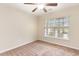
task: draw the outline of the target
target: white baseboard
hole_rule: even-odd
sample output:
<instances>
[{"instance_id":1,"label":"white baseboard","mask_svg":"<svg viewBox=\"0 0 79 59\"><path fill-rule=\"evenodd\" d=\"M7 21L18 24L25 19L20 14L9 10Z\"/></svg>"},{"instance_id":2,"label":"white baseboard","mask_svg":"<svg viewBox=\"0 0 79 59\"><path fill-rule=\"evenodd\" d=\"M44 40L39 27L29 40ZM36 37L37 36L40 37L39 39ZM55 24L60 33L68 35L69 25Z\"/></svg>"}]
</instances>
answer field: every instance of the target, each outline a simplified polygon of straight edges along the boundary
<instances>
[{"instance_id":1,"label":"white baseboard","mask_svg":"<svg viewBox=\"0 0 79 59\"><path fill-rule=\"evenodd\" d=\"M21 44L14 47L13 47L0 51L0 53L3 53L10 50L14 49L19 47L30 43L35 41L37 40L34 40L30 41L26 43L26 42Z\"/></svg>"},{"instance_id":2,"label":"white baseboard","mask_svg":"<svg viewBox=\"0 0 79 59\"><path fill-rule=\"evenodd\" d=\"M50 42L45 40L41 40L39 41L43 41L53 44L55 44L67 47L74 49L79 50L79 48L70 46L64 45L58 43Z\"/></svg>"},{"instance_id":3,"label":"white baseboard","mask_svg":"<svg viewBox=\"0 0 79 59\"><path fill-rule=\"evenodd\" d=\"M33 40L27 43L26 42L21 44L14 47L13 47L0 51L0 53L3 53L10 50L14 49L19 47L30 43L35 41L37 40ZM79 50L79 48L67 46L65 45L59 44L58 45L64 46L74 49ZM42 41L48 42L49 41L43 40L39 40ZM56 44L58 43L52 43L55 44ZM51 43L52 44L51 42L48 43Z\"/></svg>"}]
</instances>

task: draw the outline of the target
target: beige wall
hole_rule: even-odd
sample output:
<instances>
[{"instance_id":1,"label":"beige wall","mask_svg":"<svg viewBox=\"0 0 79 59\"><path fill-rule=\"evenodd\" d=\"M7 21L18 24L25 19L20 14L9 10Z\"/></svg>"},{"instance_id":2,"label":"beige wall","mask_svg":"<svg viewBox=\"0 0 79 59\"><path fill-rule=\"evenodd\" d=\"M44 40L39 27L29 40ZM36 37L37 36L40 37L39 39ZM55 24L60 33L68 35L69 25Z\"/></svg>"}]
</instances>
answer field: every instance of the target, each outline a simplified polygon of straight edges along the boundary
<instances>
[{"instance_id":1,"label":"beige wall","mask_svg":"<svg viewBox=\"0 0 79 59\"><path fill-rule=\"evenodd\" d=\"M25 44L29 43L38 39L41 40L42 40L53 43L62 45L77 49L79 49L79 43L78 45L79 41L79 32L78 34L79 26L78 28L79 22L79 6L76 6L72 7L62 10L60 10L56 12L49 14L37 17L35 16L29 15L29 14L22 11L16 8L10 6L6 4L0 4L0 52L4 52L5 51L19 46ZM70 32L69 37L71 39L67 40L62 40L61 38L61 40L50 38L45 38L43 37L44 29L44 24L45 20L53 18L61 17L63 16L69 16L70 24L70 29L69 27ZM37 36L37 32L38 30L38 34Z\"/></svg>"},{"instance_id":2,"label":"beige wall","mask_svg":"<svg viewBox=\"0 0 79 59\"><path fill-rule=\"evenodd\" d=\"M40 15L39 22L39 30L37 31L39 31L38 35L39 33L39 40L42 40L53 43L58 44L69 47L77 49L79 49L79 5L78 5L76 6L75 6L63 9L64 10L60 10L56 12L49 14L41 16ZM43 36L44 28L44 24L45 20L54 18L63 17L64 16L69 16L70 25L69 32L70 30L69 35L69 40L65 40L61 39L61 40L50 38L44 38Z\"/></svg>"},{"instance_id":3,"label":"beige wall","mask_svg":"<svg viewBox=\"0 0 79 59\"><path fill-rule=\"evenodd\" d=\"M36 37L37 34L36 33L37 30L36 25L37 27L36 22L36 17L28 14L20 10L13 7L8 6L10 5L4 4L0 4L0 52L2 52L9 49L17 47L21 45L29 43L35 40L36 40L37 35Z\"/></svg>"}]
</instances>

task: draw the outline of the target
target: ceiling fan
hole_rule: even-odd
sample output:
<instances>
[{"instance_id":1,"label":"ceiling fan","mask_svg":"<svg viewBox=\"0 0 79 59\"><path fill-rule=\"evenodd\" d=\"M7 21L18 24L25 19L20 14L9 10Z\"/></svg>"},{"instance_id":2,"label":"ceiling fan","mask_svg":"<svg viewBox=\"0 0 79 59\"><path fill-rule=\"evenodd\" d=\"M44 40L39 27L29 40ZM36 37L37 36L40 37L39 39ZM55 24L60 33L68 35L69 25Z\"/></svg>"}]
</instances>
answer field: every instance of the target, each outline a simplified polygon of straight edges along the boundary
<instances>
[{"instance_id":1,"label":"ceiling fan","mask_svg":"<svg viewBox=\"0 0 79 59\"><path fill-rule=\"evenodd\" d=\"M38 6L31 11L34 12L38 9L42 9L44 12L48 12L47 11L45 7L46 6L57 6L57 3L25 3L23 4L30 5L34 5Z\"/></svg>"}]
</instances>

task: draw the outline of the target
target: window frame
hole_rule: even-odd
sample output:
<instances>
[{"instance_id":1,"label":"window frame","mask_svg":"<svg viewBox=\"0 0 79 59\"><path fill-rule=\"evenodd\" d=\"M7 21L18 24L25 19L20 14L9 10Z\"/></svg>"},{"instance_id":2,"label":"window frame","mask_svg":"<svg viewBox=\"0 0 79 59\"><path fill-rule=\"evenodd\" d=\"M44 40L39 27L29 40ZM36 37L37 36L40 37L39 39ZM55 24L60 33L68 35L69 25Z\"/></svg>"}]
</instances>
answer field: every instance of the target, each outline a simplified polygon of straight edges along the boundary
<instances>
[{"instance_id":1,"label":"window frame","mask_svg":"<svg viewBox=\"0 0 79 59\"><path fill-rule=\"evenodd\" d=\"M59 18L59 22L61 18L64 18L64 19L66 18L67 20L64 21L67 21L68 25L66 24L67 26L64 26L64 23L62 27L58 25L57 28L59 28L59 29L62 28L63 29L63 32L66 28L68 31L66 36L68 35L68 38L59 37L59 36L58 37L55 37L56 33L54 34L54 36L50 36L50 35L48 35L48 29L49 27L48 27L49 25L48 25L48 21L53 20L56 21L56 20L53 19L57 19L57 18L49 19L49 20L46 20L46 22L45 22L44 30L47 30L46 32L47 32L47 35L45 35L45 31L44 31L44 37L48 37L48 38L54 38L54 39L65 39L65 40L69 40L69 17L61 17ZM56 28L53 27L54 28L54 31L51 32L55 32L55 30ZM65 35L64 33L62 35ZM58 35L60 34L58 33ZM56 27L56 26L55 26Z\"/></svg>"}]
</instances>

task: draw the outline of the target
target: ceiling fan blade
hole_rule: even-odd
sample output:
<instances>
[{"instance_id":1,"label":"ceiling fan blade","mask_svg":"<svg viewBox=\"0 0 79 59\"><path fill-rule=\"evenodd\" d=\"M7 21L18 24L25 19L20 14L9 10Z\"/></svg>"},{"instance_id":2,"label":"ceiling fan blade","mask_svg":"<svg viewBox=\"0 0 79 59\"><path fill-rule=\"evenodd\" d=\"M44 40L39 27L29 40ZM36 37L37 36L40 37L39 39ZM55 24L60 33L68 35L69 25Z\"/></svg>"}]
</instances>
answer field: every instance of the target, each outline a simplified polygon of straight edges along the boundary
<instances>
[{"instance_id":1,"label":"ceiling fan blade","mask_svg":"<svg viewBox=\"0 0 79 59\"><path fill-rule=\"evenodd\" d=\"M45 4L45 6L57 6L57 3L25 3L23 4L32 5L36 5Z\"/></svg>"},{"instance_id":2,"label":"ceiling fan blade","mask_svg":"<svg viewBox=\"0 0 79 59\"><path fill-rule=\"evenodd\" d=\"M46 12L48 11L44 8L43 7L44 12Z\"/></svg>"},{"instance_id":3,"label":"ceiling fan blade","mask_svg":"<svg viewBox=\"0 0 79 59\"><path fill-rule=\"evenodd\" d=\"M36 5L36 3L23 3L25 4L32 5Z\"/></svg>"},{"instance_id":4,"label":"ceiling fan blade","mask_svg":"<svg viewBox=\"0 0 79 59\"><path fill-rule=\"evenodd\" d=\"M47 3L44 5L49 6L57 6L57 3Z\"/></svg>"},{"instance_id":5,"label":"ceiling fan blade","mask_svg":"<svg viewBox=\"0 0 79 59\"><path fill-rule=\"evenodd\" d=\"M38 9L36 8L35 8L31 11L34 12Z\"/></svg>"}]
</instances>

